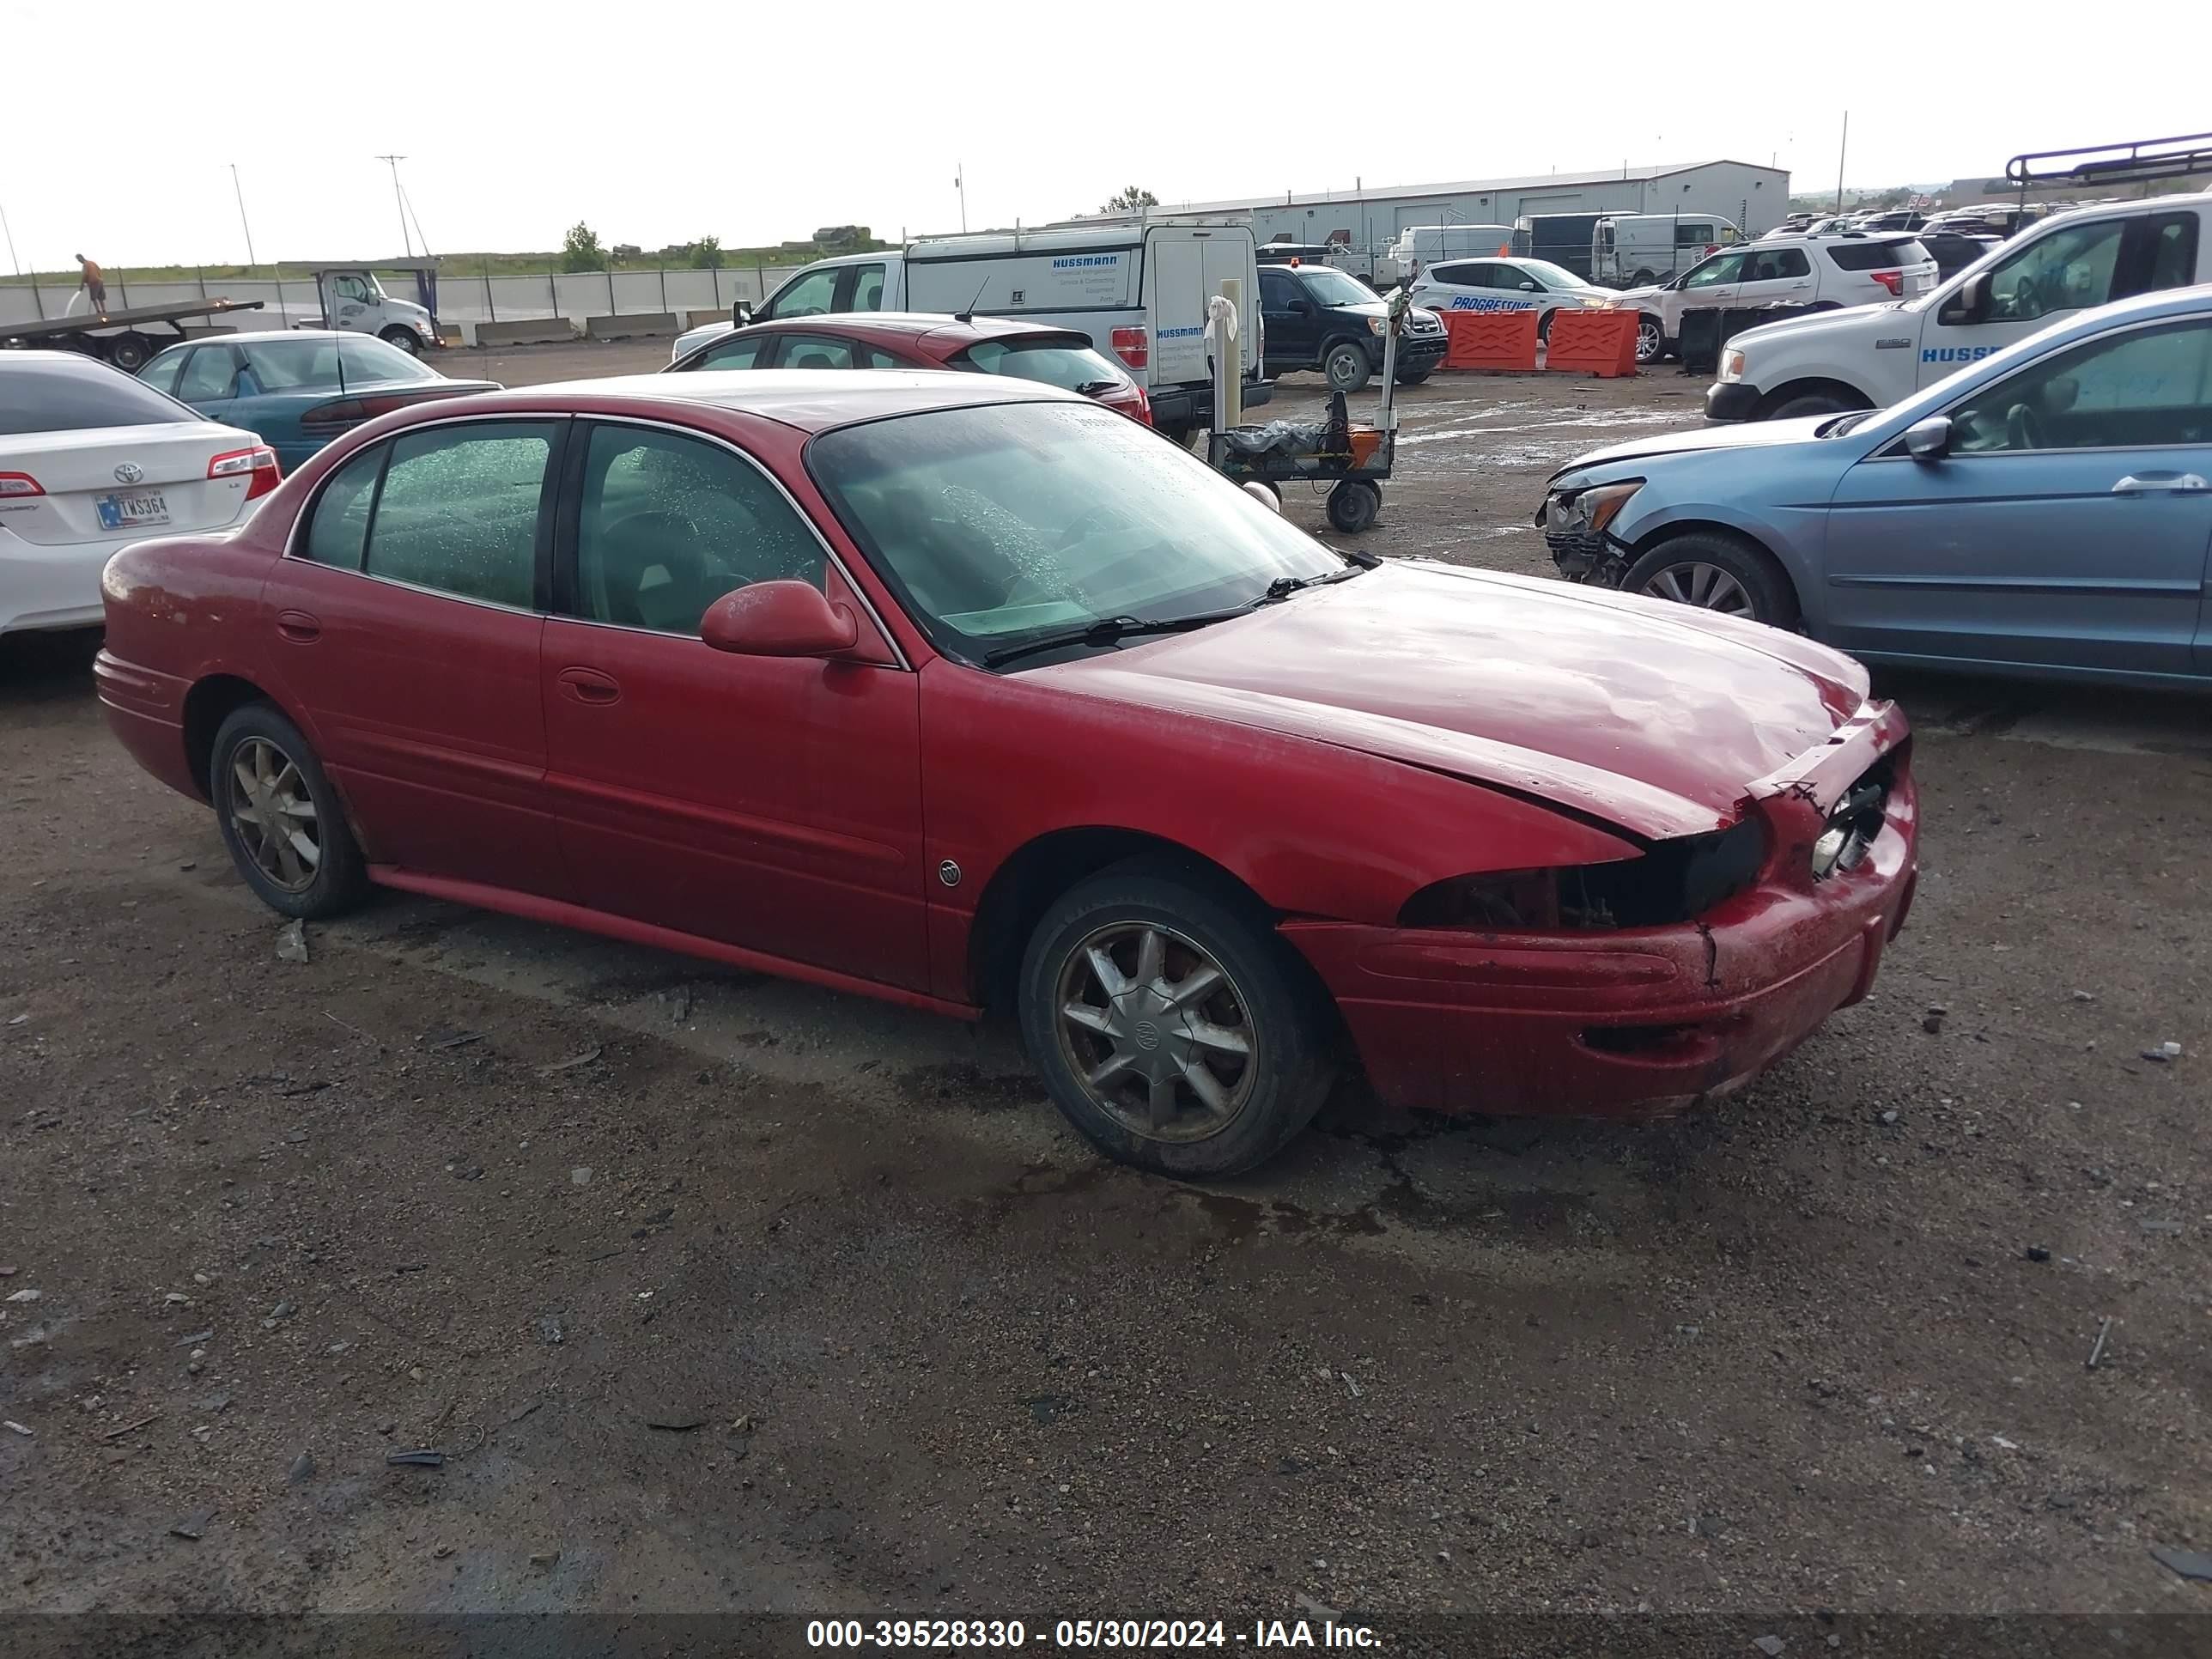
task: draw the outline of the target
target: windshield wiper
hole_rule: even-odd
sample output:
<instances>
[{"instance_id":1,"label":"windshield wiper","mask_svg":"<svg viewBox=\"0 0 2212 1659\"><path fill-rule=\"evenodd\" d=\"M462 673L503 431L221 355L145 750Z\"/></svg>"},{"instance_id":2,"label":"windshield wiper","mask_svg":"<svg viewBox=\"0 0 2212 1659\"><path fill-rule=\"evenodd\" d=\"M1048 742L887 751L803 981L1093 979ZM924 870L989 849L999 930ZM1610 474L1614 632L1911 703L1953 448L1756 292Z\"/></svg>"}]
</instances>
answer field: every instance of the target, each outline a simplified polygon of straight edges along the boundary
<instances>
[{"instance_id":1,"label":"windshield wiper","mask_svg":"<svg viewBox=\"0 0 2212 1659\"><path fill-rule=\"evenodd\" d=\"M1190 631L1243 613L1241 610L1199 613L1182 617L1144 619L1127 616L1100 618L1083 627L1063 630L988 652L982 658L983 665L992 668L1029 654L1077 645L1110 645L1126 638Z\"/></svg>"},{"instance_id":2,"label":"windshield wiper","mask_svg":"<svg viewBox=\"0 0 2212 1659\"><path fill-rule=\"evenodd\" d=\"M1374 563L1371 556L1358 556L1346 553L1345 556L1354 561L1345 568L1304 577L1279 577L1271 581L1262 593L1252 602L1255 605L1277 601L1310 587L1332 584L1352 578L1372 568Z\"/></svg>"}]
</instances>

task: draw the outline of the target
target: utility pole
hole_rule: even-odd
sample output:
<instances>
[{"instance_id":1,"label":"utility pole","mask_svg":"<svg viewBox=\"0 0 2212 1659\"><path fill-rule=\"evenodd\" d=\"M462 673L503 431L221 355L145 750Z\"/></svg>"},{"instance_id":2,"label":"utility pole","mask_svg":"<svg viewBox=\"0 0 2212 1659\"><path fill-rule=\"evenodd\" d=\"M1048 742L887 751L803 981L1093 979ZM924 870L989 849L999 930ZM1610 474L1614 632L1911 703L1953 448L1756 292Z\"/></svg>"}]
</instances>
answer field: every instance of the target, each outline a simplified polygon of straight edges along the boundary
<instances>
[{"instance_id":1,"label":"utility pole","mask_svg":"<svg viewBox=\"0 0 2212 1659\"><path fill-rule=\"evenodd\" d=\"M250 227L243 201L242 191L237 165L232 162L229 166L234 177L234 186L248 253L248 267L250 270L258 267L251 237Z\"/></svg>"},{"instance_id":2,"label":"utility pole","mask_svg":"<svg viewBox=\"0 0 2212 1659\"><path fill-rule=\"evenodd\" d=\"M968 229L965 209L964 184L964 164L956 160L956 190L959 194L961 226L963 234Z\"/></svg>"},{"instance_id":3,"label":"utility pole","mask_svg":"<svg viewBox=\"0 0 2212 1659\"><path fill-rule=\"evenodd\" d=\"M1843 211L1844 185L1845 158L1847 152L1849 114L1847 110L1843 113L1842 135L1839 143L1838 176L1835 210L1838 215Z\"/></svg>"},{"instance_id":4,"label":"utility pole","mask_svg":"<svg viewBox=\"0 0 2212 1659\"><path fill-rule=\"evenodd\" d=\"M386 161L391 168L395 192L395 204L398 210L403 233L403 247L408 257L412 258L412 242L408 228L404 202L401 191L397 169L398 162L407 158L404 155L385 155L376 158Z\"/></svg>"}]
</instances>

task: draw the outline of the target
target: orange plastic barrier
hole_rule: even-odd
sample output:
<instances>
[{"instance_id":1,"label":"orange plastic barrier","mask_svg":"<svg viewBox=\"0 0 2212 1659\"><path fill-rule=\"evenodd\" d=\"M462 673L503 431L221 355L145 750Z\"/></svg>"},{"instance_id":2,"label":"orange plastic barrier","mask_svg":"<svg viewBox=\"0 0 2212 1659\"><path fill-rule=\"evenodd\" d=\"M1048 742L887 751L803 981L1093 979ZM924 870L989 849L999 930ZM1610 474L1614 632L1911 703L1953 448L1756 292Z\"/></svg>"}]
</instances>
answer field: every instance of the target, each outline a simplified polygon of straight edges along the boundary
<instances>
[{"instance_id":1,"label":"orange plastic barrier","mask_svg":"<svg viewBox=\"0 0 2212 1659\"><path fill-rule=\"evenodd\" d=\"M1637 374L1636 349L1639 313L1631 307L1601 310L1571 311L1563 308L1554 313L1548 335L1546 369L1588 373L1607 378Z\"/></svg>"},{"instance_id":2,"label":"orange plastic barrier","mask_svg":"<svg viewBox=\"0 0 2212 1659\"><path fill-rule=\"evenodd\" d=\"M1449 369L1531 371L1536 369L1537 313L1532 309L1508 312L1447 311L1441 313L1449 334L1449 348L1442 367Z\"/></svg>"}]
</instances>

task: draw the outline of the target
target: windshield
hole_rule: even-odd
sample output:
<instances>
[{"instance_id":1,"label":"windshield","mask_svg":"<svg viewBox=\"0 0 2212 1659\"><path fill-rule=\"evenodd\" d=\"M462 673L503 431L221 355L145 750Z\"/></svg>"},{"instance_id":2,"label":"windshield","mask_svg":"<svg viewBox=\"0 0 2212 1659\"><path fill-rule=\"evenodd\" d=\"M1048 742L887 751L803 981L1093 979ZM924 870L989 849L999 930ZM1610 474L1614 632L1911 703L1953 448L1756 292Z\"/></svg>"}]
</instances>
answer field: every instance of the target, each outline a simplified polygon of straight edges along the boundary
<instances>
[{"instance_id":1,"label":"windshield","mask_svg":"<svg viewBox=\"0 0 2212 1659\"><path fill-rule=\"evenodd\" d=\"M340 364L347 384L424 380L443 378L436 370L382 341L367 337L345 336L336 339L326 337L241 343L239 349L260 392L338 387Z\"/></svg>"},{"instance_id":2,"label":"windshield","mask_svg":"<svg viewBox=\"0 0 2212 1659\"><path fill-rule=\"evenodd\" d=\"M1578 289L1590 286L1586 281L1569 270L1547 261L1524 258L1515 262L1516 267L1525 275L1534 277L1546 287L1553 289Z\"/></svg>"},{"instance_id":3,"label":"windshield","mask_svg":"<svg viewBox=\"0 0 2212 1659\"><path fill-rule=\"evenodd\" d=\"M807 448L808 466L840 520L941 647L972 661L994 648L1119 617L1168 621L1248 604L1264 596L1274 580L1334 573L1348 563L1190 454L1121 415L1093 404L1028 403L928 411L844 428L819 435Z\"/></svg>"},{"instance_id":4,"label":"windshield","mask_svg":"<svg viewBox=\"0 0 2212 1659\"><path fill-rule=\"evenodd\" d=\"M1351 276L1332 267L1308 265L1300 267L1298 271L1309 293L1320 303L1329 306L1356 305L1375 301L1377 296Z\"/></svg>"}]
</instances>

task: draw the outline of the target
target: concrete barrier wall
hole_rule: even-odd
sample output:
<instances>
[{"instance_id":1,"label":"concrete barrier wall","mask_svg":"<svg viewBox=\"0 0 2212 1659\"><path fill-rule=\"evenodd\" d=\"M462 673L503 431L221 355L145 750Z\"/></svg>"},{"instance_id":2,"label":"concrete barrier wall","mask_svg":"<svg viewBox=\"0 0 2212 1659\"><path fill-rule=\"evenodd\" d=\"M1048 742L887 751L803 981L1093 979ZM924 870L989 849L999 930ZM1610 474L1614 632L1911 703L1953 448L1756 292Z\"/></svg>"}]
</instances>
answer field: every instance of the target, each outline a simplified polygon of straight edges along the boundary
<instances>
[{"instance_id":1,"label":"concrete barrier wall","mask_svg":"<svg viewBox=\"0 0 2212 1659\"><path fill-rule=\"evenodd\" d=\"M576 337L574 324L563 318L542 318L516 321L483 322L468 325L464 333L474 335L471 343L483 347L569 342Z\"/></svg>"},{"instance_id":2,"label":"concrete barrier wall","mask_svg":"<svg viewBox=\"0 0 2212 1659\"><path fill-rule=\"evenodd\" d=\"M439 320L463 325L563 317L580 322L592 316L699 312L726 315L732 302L740 298L757 303L780 287L798 267L747 267L739 269L627 271L603 272L529 274L490 276L449 268L439 276ZM304 276L284 276L279 281L209 277L204 282L127 283L110 278L108 291L111 309L225 297L241 301L260 300L265 307L236 321L240 328L289 328L320 316L315 289ZM0 283L0 325L64 317L73 301L82 313L81 289ZM412 297L412 281L398 278L388 285L397 298Z\"/></svg>"},{"instance_id":3,"label":"concrete barrier wall","mask_svg":"<svg viewBox=\"0 0 2212 1659\"><path fill-rule=\"evenodd\" d=\"M587 337L596 339L621 339L640 337L672 337L679 331L675 313L664 312L586 317L585 331Z\"/></svg>"}]
</instances>

